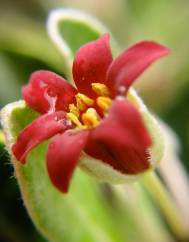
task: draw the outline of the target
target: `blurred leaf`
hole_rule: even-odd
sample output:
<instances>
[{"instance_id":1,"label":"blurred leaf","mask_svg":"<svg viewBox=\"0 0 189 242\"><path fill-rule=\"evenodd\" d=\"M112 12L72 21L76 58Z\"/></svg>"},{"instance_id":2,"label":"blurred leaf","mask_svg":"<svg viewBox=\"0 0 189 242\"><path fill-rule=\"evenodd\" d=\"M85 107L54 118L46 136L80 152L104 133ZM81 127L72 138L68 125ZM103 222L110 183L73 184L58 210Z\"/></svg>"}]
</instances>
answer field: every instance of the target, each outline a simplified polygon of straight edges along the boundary
<instances>
[{"instance_id":1,"label":"blurred leaf","mask_svg":"<svg viewBox=\"0 0 189 242\"><path fill-rule=\"evenodd\" d=\"M34 242L32 241L39 242L46 242L41 238L39 237L37 233L35 234L33 234L31 230L27 231L27 230L25 227L21 227L21 229L18 222L18 219L16 225L14 221L7 218L7 214L0 211L0 232L1 230L0 237L0 241L3 242L27 242ZM29 239L28 237L28 232L30 235ZM26 229L26 231L23 232L23 228L24 230Z\"/></svg>"},{"instance_id":2,"label":"blurred leaf","mask_svg":"<svg viewBox=\"0 0 189 242\"><path fill-rule=\"evenodd\" d=\"M58 72L63 73L62 57L50 42L45 30L41 24L35 21L23 16L10 16L2 17L1 15L0 28L0 51L6 51L10 53L14 53L37 60L51 67Z\"/></svg>"},{"instance_id":3,"label":"blurred leaf","mask_svg":"<svg viewBox=\"0 0 189 242\"><path fill-rule=\"evenodd\" d=\"M18 81L17 74L12 71L7 59L5 56L1 54L0 57L0 87L1 85L0 92L0 102L2 106L14 100L19 99L20 89L20 85Z\"/></svg>"},{"instance_id":4,"label":"blurred leaf","mask_svg":"<svg viewBox=\"0 0 189 242\"><path fill-rule=\"evenodd\" d=\"M152 39L165 45L171 49L171 54L167 59L160 62L145 74L142 78L142 82L136 83L146 101L151 108L162 114L166 112L168 108L172 108L177 100L182 98L182 94L189 85L188 78L189 63L188 59L189 51L188 41L189 37L189 33L187 23L189 20L189 1L185 0L181 1L173 0L166 0L154 1L146 0L142 1L130 0L126 2L128 18L128 26L122 30L129 36L122 41L128 43L142 39ZM154 95L154 93L161 93L161 99L158 95ZM129 26L129 35L128 32L128 28Z\"/></svg>"},{"instance_id":5,"label":"blurred leaf","mask_svg":"<svg viewBox=\"0 0 189 242\"><path fill-rule=\"evenodd\" d=\"M182 216L182 220L186 225L188 229L189 225L189 211L188 207L189 195L189 181L187 176L187 172L185 168L182 164L182 162L179 156L179 155L181 148L180 139L179 141L178 137L174 131L168 126L163 122L161 120L161 126L163 130L164 134L165 142L165 148L164 155L159 167L159 172L168 189L172 194L179 208L179 212ZM174 178L177 177L177 179Z\"/></svg>"},{"instance_id":6,"label":"blurred leaf","mask_svg":"<svg viewBox=\"0 0 189 242\"><path fill-rule=\"evenodd\" d=\"M8 103L12 102L21 98L21 86L27 82L31 73L36 70L39 69L52 69L44 63L40 61L28 56L24 56L17 53L2 51L0 54L0 108Z\"/></svg>"},{"instance_id":7,"label":"blurred leaf","mask_svg":"<svg viewBox=\"0 0 189 242\"><path fill-rule=\"evenodd\" d=\"M189 114L188 109L189 97L188 92L189 94L189 88L185 88L185 90L183 91L181 96L179 100L168 110L164 113L163 117L175 131L179 137L179 138L181 142L181 151L182 151L180 155L181 159L183 162L188 173L189 173L189 166L188 141L188 136L187 132L188 126Z\"/></svg>"}]
</instances>

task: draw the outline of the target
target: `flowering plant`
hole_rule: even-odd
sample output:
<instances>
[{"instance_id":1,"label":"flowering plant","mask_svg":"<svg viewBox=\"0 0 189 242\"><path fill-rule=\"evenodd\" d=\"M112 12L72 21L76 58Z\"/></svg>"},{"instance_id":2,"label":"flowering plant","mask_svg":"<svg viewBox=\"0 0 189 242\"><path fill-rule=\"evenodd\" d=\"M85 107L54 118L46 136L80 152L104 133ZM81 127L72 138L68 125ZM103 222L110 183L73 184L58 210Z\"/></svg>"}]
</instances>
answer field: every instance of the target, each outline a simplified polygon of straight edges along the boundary
<instances>
[{"instance_id":1,"label":"flowering plant","mask_svg":"<svg viewBox=\"0 0 189 242\"><path fill-rule=\"evenodd\" d=\"M170 52L167 48L151 41L141 42L129 48L113 60L109 44L109 35L104 33L109 32L95 20L89 16L73 10L57 10L51 14L48 23L49 34L63 55L66 67L69 67L75 54L72 71L76 87L71 85L62 77L50 71L37 71L31 75L29 82L22 90L24 100L9 104L1 112L1 121L6 143L20 188L23 199L28 211L36 226L48 240L56 242L66 241L75 242L79 240L104 242L137 240L154 242L159 241L172 241L172 237L164 225L145 189L153 196L154 200L161 210L171 230L182 240L188 238L188 231L179 213L162 183L156 174L151 171L141 177L140 183L129 183L127 191L125 186L105 186L76 169L77 164L88 173L103 181L111 183L125 183L152 169L162 157L163 150L162 133L157 121L149 112L131 86L138 76L152 63ZM111 192L111 198L116 200L116 206L120 209L113 209L108 196L103 190L108 187ZM73 34L81 32L85 34L74 42ZM64 194L70 188L68 197ZM67 76L71 76L71 71L67 71ZM72 177L72 186L68 187ZM71 29L71 35L67 29ZM152 233L146 233L147 229ZM65 29L61 28L68 24ZM47 170L44 160L47 164Z\"/></svg>"},{"instance_id":2,"label":"flowering plant","mask_svg":"<svg viewBox=\"0 0 189 242\"><path fill-rule=\"evenodd\" d=\"M151 165L150 148L152 141L147 129L137 108L127 100L127 94L130 86L139 75L152 63L159 58L168 54L168 49L154 42L150 42L146 41L138 43L122 53L113 61L109 44L109 35L107 33L95 41L86 44L79 49L75 57L73 65L73 75L77 89L69 84L65 79L49 71L38 71L31 75L29 84L22 89L24 99L28 105L42 115L23 130L18 137L17 141L12 148L14 154L19 161L25 163L28 152L41 142L53 136L55 136L49 145L47 153L47 167L51 180L56 187L63 192L67 192L69 183L74 170L77 164L82 150L91 156L102 161L107 165L124 175L139 174L149 169Z\"/></svg>"}]
</instances>

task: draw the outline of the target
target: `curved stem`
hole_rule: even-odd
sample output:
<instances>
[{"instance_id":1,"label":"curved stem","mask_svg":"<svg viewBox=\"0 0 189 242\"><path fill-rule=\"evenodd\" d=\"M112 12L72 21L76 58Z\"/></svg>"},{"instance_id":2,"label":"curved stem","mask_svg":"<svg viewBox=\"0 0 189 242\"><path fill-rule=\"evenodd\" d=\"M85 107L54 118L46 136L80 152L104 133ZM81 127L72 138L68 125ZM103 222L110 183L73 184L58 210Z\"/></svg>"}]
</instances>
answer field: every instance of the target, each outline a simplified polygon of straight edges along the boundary
<instances>
[{"instance_id":1,"label":"curved stem","mask_svg":"<svg viewBox=\"0 0 189 242\"><path fill-rule=\"evenodd\" d=\"M180 239L183 240L187 240L189 236L189 232L185 225L177 207L168 191L166 189L164 185L155 172L150 172L145 175L144 176L142 180L143 184L148 191L151 195L163 213L165 217L168 224L172 230L175 235Z\"/></svg>"}]
</instances>

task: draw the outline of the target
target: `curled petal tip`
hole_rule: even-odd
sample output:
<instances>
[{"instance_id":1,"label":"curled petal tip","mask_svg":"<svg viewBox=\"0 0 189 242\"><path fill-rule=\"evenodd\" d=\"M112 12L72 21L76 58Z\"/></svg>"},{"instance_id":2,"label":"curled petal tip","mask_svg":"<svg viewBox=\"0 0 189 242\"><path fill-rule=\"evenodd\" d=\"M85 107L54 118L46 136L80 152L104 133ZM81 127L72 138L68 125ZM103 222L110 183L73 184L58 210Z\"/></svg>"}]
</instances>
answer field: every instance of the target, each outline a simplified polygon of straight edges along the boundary
<instances>
[{"instance_id":1,"label":"curled petal tip","mask_svg":"<svg viewBox=\"0 0 189 242\"><path fill-rule=\"evenodd\" d=\"M159 54L161 58L162 55L162 57L167 55L170 54L171 50L167 47L163 45L158 43L155 41L142 41L137 44L135 45L144 45L146 49L147 48L151 48L157 51L159 50Z\"/></svg>"},{"instance_id":2,"label":"curled petal tip","mask_svg":"<svg viewBox=\"0 0 189 242\"><path fill-rule=\"evenodd\" d=\"M69 103L73 101L74 97L77 92L77 90L71 85L62 77L50 71L39 70L39 71L34 72L30 77L29 83L22 88L22 94L24 99L28 105L29 106L38 112L42 113L46 113L50 110L56 111L61 110L67 110Z\"/></svg>"},{"instance_id":3,"label":"curled petal tip","mask_svg":"<svg viewBox=\"0 0 189 242\"><path fill-rule=\"evenodd\" d=\"M127 91L128 89L135 80L154 62L160 58L165 56L169 54L171 52L168 48L153 41L142 41L132 46L119 55L112 63L109 68L107 74L107 83L106 83L109 88L114 95L115 96L119 93L120 87L125 87Z\"/></svg>"}]
</instances>

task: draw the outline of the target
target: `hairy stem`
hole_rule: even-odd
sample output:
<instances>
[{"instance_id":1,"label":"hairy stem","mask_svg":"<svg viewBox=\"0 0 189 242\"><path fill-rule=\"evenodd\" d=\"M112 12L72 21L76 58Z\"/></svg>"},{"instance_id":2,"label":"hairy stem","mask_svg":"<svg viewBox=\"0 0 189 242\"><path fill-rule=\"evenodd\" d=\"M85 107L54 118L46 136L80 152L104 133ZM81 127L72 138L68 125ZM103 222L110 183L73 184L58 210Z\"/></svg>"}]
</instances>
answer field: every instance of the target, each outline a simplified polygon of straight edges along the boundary
<instances>
[{"instance_id":1,"label":"hairy stem","mask_svg":"<svg viewBox=\"0 0 189 242\"><path fill-rule=\"evenodd\" d=\"M189 232L181 216L177 207L168 191L166 189L164 185L155 172L148 172L143 178L142 182L145 187L151 195L153 198L156 204L158 205L162 212L169 226L172 231L179 239L184 241L188 239L189 235Z\"/></svg>"},{"instance_id":2,"label":"hairy stem","mask_svg":"<svg viewBox=\"0 0 189 242\"><path fill-rule=\"evenodd\" d=\"M157 241L166 242L171 242L175 240L172 237L168 232L165 227L159 215L157 210L153 206L145 191L143 187L140 183L134 183L136 184L122 185L115 187L114 191L120 199L123 202L121 203L125 209L129 209L127 212L132 214L130 214L132 218L135 225L135 229L140 237L140 241L151 242L159 242Z\"/></svg>"}]
</instances>

